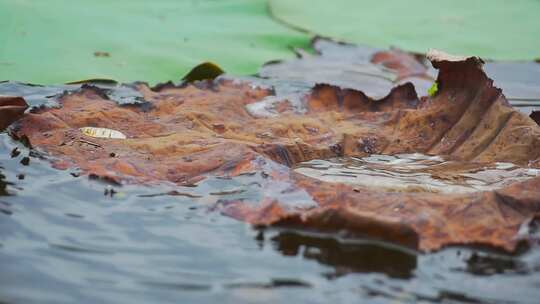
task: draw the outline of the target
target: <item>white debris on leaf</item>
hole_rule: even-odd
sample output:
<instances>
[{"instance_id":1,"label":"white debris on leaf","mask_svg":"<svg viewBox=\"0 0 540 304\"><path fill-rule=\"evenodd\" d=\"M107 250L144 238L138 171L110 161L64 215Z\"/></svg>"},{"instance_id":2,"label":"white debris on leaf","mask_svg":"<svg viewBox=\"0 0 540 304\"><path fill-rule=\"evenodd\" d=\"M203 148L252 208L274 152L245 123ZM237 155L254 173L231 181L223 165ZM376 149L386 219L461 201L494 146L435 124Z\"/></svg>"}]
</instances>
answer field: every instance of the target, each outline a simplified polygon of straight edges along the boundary
<instances>
[{"instance_id":1,"label":"white debris on leaf","mask_svg":"<svg viewBox=\"0 0 540 304\"><path fill-rule=\"evenodd\" d=\"M80 128L80 130L84 135L97 138L101 138L120 139L126 139L127 137L122 132L115 130L105 128L89 127L82 127L84 128Z\"/></svg>"},{"instance_id":2,"label":"white debris on leaf","mask_svg":"<svg viewBox=\"0 0 540 304\"><path fill-rule=\"evenodd\" d=\"M462 56L452 55L442 51L435 49L429 49L427 54L427 58L431 61L444 61L457 62L464 61L473 56Z\"/></svg>"}]
</instances>

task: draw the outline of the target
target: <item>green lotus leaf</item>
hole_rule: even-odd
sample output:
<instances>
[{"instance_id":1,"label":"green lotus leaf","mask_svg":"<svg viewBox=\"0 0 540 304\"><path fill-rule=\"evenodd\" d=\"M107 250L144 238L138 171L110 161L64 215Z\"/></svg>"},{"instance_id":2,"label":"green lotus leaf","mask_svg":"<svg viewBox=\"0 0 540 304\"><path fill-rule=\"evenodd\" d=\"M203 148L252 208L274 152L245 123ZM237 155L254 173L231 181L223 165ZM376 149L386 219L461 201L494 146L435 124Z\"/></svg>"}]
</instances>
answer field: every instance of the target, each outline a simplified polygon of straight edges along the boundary
<instances>
[{"instance_id":1,"label":"green lotus leaf","mask_svg":"<svg viewBox=\"0 0 540 304\"><path fill-rule=\"evenodd\" d=\"M64 0L36 1L10 1L0 0L0 80L13 80L44 84L64 83L84 79L113 79L120 82L143 80L153 83L179 79L200 63L209 61L218 64L226 71L233 74L254 74L260 65L272 59L293 57L294 53L290 51L290 47L306 47L309 43L309 37L277 23L267 16L266 1L260 0L193 1L183 0L158 0L154 1L126 0L109 1L105 0L84 1Z\"/></svg>"},{"instance_id":2,"label":"green lotus leaf","mask_svg":"<svg viewBox=\"0 0 540 304\"><path fill-rule=\"evenodd\" d=\"M486 59L509 60L532 60L540 57L540 19L537 14L540 10L540 1L534 0L511 1L499 0L433 0L429 1L421 0L402 1L398 0L375 1L361 0L336 0L332 1L316 0L270 0L270 8L275 19L296 29L302 29L307 32L339 39L346 41L380 47L396 46L406 50L424 53L430 48L437 48L450 53L481 56Z\"/></svg>"}]
</instances>

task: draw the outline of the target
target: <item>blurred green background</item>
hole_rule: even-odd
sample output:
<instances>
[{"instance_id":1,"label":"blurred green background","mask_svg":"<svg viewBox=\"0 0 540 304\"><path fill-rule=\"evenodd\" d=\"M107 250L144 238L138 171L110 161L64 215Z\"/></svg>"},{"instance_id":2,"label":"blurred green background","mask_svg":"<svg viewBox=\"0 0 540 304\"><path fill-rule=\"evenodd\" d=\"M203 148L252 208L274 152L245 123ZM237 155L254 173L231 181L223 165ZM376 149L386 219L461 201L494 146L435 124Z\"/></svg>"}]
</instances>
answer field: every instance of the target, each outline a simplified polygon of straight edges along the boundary
<instances>
[{"instance_id":1,"label":"blurred green background","mask_svg":"<svg viewBox=\"0 0 540 304\"><path fill-rule=\"evenodd\" d=\"M528 60L540 57L540 19L536 16L540 10L540 0L481 0L427 1L301 0L156 0L152 1L132 0L46 0L0 0L0 80L12 80L42 84L53 84L92 78L106 78L124 82L141 80L153 83L179 79L194 66L205 61L215 62L230 74L254 74L265 61L294 57L291 48L309 48L309 42L313 35L318 34L350 42L386 47L391 45L418 52L424 52L433 47L460 54L473 54L495 59Z\"/></svg>"}]
</instances>

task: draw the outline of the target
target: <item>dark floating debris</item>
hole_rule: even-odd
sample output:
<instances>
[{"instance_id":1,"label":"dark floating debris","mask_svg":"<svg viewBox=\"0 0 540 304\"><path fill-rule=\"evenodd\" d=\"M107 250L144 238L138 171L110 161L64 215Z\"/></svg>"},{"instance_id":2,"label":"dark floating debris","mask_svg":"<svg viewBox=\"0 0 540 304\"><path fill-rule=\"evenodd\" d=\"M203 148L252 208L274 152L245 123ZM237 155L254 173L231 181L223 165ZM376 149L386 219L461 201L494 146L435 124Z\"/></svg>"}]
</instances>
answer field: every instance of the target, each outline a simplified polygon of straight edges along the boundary
<instances>
[{"instance_id":1,"label":"dark floating debris","mask_svg":"<svg viewBox=\"0 0 540 304\"><path fill-rule=\"evenodd\" d=\"M18 157L20 154L21 153L17 147L15 147L11 152L11 157L14 158Z\"/></svg>"},{"instance_id":2,"label":"dark floating debris","mask_svg":"<svg viewBox=\"0 0 540 304\"><path fill-rule=\"evenodd\" d=\"M28 166L30 163L30 158L28 157L23 157L20 161L21 164L25 166Z\"/></svg>"}]
</instances>

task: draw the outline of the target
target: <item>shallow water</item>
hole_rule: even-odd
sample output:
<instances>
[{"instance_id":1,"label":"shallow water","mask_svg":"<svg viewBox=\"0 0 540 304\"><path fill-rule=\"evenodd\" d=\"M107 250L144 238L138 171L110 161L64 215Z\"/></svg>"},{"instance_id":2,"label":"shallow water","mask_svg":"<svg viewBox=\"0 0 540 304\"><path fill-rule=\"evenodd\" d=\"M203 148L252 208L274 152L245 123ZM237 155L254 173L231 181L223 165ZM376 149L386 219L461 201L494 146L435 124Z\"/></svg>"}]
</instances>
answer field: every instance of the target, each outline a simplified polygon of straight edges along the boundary
<instances>
[{"instance_id":1,"label":"shallow water","mask_svg":"<svg viewBox=\"0 0 540 304\"><path fill-rule=\"evenodd\" d=\"M159 195L172 190L168 185L152 187L133 186L113 187L78 175L77 171L59 171L51 168L48 161L2 133L0 137L0 259L0 303L180 303L301 303L356 303L363 300L372 303L536 303L540 295L540 251L537 247L518 256L510 256L478 249L452 248L431 254L421 254L388 244L359 240L341 240L336 235L309 234L293 230L274 230L258 231L245 224L226 217L213 208L221 197L249 198L258 195L257 185L243 182L242 177L232 179L210 178L195 187L175 187L176 195ZM23 157L29 157L29 165L23 165ZM15 147L19 153L11 153Z\"/></svg>"},{"instance_id":2,"label":"shallow water","mask_svg":"<svg viewBox=\"0 0 540 304\"><path fill-rule=\"evenodd\" d=\"M503 163L485 164L446 160L439 156L432 156L415 153L416 154L382 155L373 155L362 158L349 157L324 160L314 160L302 163L297 166L295 171L302 174L328 182L338 182L382 190L408 192L463 193L498 189L515 182L523 181L540 175L540 169L522 167L509 163Z\"/></svg>"}]
</instances>

